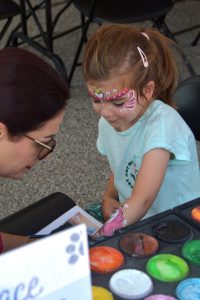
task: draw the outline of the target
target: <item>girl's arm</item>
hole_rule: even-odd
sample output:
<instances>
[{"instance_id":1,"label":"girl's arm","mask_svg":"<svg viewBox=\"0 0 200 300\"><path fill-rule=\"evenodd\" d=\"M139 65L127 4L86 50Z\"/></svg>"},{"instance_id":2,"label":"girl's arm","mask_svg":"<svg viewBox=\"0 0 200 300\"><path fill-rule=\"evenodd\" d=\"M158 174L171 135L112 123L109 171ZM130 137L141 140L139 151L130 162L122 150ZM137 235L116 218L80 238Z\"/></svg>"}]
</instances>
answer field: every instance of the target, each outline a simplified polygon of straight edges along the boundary
<instances>
[{"instance_id":1,"label":"girl's arm","mask_svg":"<svg viewBox=\"0 0 200 300\"><path fill-rule=\"evenodd\" d=\"M103 195L102 206L103 214L106 221L113 213L116 209L120 207L120 204L118 200L118 194L116 188L115 190L114 181L114 176L112 172L110 175L106 189Z\"/></svg>"},{"instance_id":2,"label":"girl's arm","mask_svg":"<svg viewBox=\"0 0 200 300\"><path fill-rule=\"evenodd\" d=\"M126 200L124 204L128 209L124 208L124 219L127 220L127 225L134 223L141 219L145 215L152 205L155 199L157 194L159 191L163 181L168 164L170 157L170 152L161 148L157 148L152 150L145 154L143 159L142 164L137 177L131 197Z\"/></svg>"},{"instance_id":3,"label":"girl's arm","mask_svg":"<svg viewBox=\"0 0 200 300\"><path fill-rule=\"evenodd\" d=\"M132 194L123 204L123 207L119 208L116 212L103 226L100 230L100 234L105 235L112 235L114 231L118 229L127 225L132 224L136 222L142 218L147 212L152 205L160 188L163 181L170 157L170 152L161 148L157 148L150 151L144 155L143 161L136 180Z\"/></svg>"}]
</instances>

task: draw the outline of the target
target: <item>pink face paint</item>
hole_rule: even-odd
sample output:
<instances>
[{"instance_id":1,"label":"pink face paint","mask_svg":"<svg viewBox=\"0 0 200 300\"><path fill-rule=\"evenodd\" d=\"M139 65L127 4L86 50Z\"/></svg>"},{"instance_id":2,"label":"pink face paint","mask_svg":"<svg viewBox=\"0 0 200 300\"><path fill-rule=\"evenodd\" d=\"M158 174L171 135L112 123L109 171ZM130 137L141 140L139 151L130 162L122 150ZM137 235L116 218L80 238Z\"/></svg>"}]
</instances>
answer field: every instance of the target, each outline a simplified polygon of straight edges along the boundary
<instances>
[{"instance_id":1,"label":"pink face paint","mask_svg":"<svg viewBox=\"0 0 200 300\"><path fill-rule=\"evenodd\" d=\"M88 92L91 97L97 101L115 101L122 98L129 90L128 88L125 88L119 91L116 89L111 90L113 91L105 91L105 92L100 88L96 88L95 86L93 93L89 88Z\"/></svg>"},{"instance_id":2,"label":"pink face paint","mask_svg":"<svg viewBox=\"0 0 200 300\"><path fill-rule=\"evenodd\" d=\"M136 100L136 95L134 91L135 90L130 90L128 96L129 99L125 102L122 109L120 110L121 112L134 111L136 106L137 101Z\"/></svg>"},{"instance_id":3,"label":"pink face paint","mask_svg":"<svg viewBox=\"0 0 200 300\"><path fill-rule=\"evenodd\" d=\"M94 90L94 94L97 99L101 99L105 96L104 95L101 89L100 88L96 88L95 86Z\"/></svg>"},{"instance_id":4,"label":"pink face paint","mask_svg":"<svg viewBox=\"0 0 200 300\"><path fill-rule=\"evenodd\" d=\"M112 236L116 230L117 230L125 226L127 222L124 220L123 213L123 209L121 206L120 208L115 211L115 212L107 222L101 227L99 232L101 236L102 235L107 236Z\"/></svg>"}]
</instances>

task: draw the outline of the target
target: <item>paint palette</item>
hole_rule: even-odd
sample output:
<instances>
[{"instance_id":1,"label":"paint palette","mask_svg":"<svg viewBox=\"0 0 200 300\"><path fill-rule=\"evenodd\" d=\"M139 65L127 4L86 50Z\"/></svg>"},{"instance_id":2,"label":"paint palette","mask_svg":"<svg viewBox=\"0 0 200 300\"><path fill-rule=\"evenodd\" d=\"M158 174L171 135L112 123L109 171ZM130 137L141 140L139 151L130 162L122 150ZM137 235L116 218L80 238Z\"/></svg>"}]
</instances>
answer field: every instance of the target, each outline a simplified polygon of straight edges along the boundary
<instances>
[{"instance_id":1,"label":"paint palette","mask_svg":"<svg viewBox=\"0 0 200 300\"><path fill-rule=\"evenodd\" d=\"M115 278L118 278L118 274L122 270L133 270L133 274L137 270L148 276L151 280L153 284L153 289L145 297L161 294L167 295L171 300L170 296L177 299L176 290L177 286L184 280L191 278L198 278L200 275L199 265L193 264L190 260L183 256L183 246L189 241L196 240L200 240L200 231L196 228L182 219L171 210L141 221L134 225L124 228L113 237L104 239L104 240L93 242L92 248L98 244L98 246L107 246L112 247L122 252L125 260L124 264L116 270L108 274L99 274L92 271L92 284L96 286L101 286L113 292L113 297L115 300L130 299L136 299L136 298L129 298L124 295L124 285L134 283L135 279L131 280L129 275L127 284L126 278L120 278L120 283L122 286L122 292L114 293L115 289L111 289L110 286L111 279L116 274ZM130 253L123 251L122 242L126 241L125 236L131 240L137 241L137 236L138 232L141 236L142 233L146 235L155 237L159 245L158 249L156 249L156 253L152 252L152 255L147 257L130 255ZM154 261L159 264L165 263L165 258L170 259L170 266L165 266L167 270L174 267L174 263L180 262L185 265L187 265L189 270L183 270L184 275L176 278L176 280L168 282L162 281L152 276L151 272L147 272L149 260L152 268ZM177 241L172 242L174 238L174 234L172 231L173 237L170 242L159 239L159 234L155 236L155 228L159 228L159 224L173 224L177 222L178 225L182 224L184 228L188 229L187 241L185 237L177 242ZM137 299L145 299L141 289L141 297L138 297ZM160 262L156 259L162 258ZM189 250L185 247L185 252ZM174 272L177 272L176 267ZM128 246L130 247L128 239ZM166 233L166 227L165 229L165 235Z\"/></svg>"},{"instance_id":2,"label":"paint palette","mask_svg":"<svg viewBox=\"0 0 200 300\"><path fill-rule=\"evenodd\" d=\"M187 222L195 227L200 230L200 198L198 198L196 199L181 205L174 208L174 212L183 219L187 221Z\"/></svg>"}]
</instances>

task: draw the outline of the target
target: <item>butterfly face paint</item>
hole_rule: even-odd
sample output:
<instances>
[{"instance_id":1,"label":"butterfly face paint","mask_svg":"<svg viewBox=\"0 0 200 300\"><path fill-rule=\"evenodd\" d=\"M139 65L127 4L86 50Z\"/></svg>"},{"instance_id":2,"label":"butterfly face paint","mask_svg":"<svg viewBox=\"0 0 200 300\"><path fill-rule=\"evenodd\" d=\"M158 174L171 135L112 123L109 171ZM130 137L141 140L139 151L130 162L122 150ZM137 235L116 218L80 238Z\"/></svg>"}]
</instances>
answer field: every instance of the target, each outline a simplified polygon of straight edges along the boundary
<instances>
[{"instance_id":1,"label":"butterfly face paint","mask_svg":"<svg viewBox=\"0 0 200 300\"><path fill-rule=\"evenodd\" d=\"M136 94L134 90L130 90L128 93L128 99L124 104L120 111L123 112L128 112L132 111L132 113L135 109L137 101L136 96Z\"/></svg>"}]
</instances>

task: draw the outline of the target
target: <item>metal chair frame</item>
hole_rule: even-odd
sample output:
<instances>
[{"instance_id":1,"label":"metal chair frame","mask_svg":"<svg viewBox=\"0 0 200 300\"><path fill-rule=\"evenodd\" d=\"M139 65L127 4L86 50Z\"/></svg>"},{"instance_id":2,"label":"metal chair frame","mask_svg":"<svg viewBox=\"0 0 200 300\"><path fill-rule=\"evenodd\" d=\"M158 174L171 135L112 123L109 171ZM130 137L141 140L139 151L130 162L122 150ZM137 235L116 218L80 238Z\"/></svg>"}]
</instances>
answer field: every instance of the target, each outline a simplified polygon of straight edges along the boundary
<instances>
[{"instance_id":1,"label":"metal chair frame","mask_svg":"<svg viewBox=\"0 0 200 300\"><path fill-rule=\"evenodd\" d=\"M94 15L96 6L98 0L91 0L90 10L88 12L87 16L86 16L81 13L82 21L83 26L82 31L82 35L77 48L74 59L72 63L71 69L69 75L69 83L71 83L75 70L76 67L82 65L80 64L82 63L78 62L81 52L82 48L84 44L87 39L87 33L90 23L95 22L99 25L101 25L104 21L105 20L100 19ZM163 30L163 33L173 40L177 43L177 42L174 36L165 22L165 19L166 15L165 15L154 18L147 18L143 21L147 20L151 20L153 24L153 28L154 27L158 28L159 31ZM182 50L182 58L189 72L192 76L196 74L191 64L188 60ZM138 21L141 21L139 19L138 17Z\"/></svg>"},{"instance_id":2,"label":"metal chair frame","mask_svg":"<svg viewBox=\"0 0 200 300\"><path fill-rule=\"evenodd\" d=\"M7 10L8 8L8 12L6 14L6 11L0 12L0 20L5 20L5 23L2 28L0 32L0 40L3 38L9 27L14 17L20 15L21 18L20 27L22 27L22 31L26 34L26 22L24 16L24 11L23 6L21 7L17 4L11 0L6 0L0 5L3 5L3 10L4 8L4 4ZM14 10L10 11L9 11L9 8ZM4 3L5 1L5 5Z\"/></svg>"},{"instance_id":3,"label":"metal chair frame","mask_svg":"<svg viewBox=\"0 0 200 300\"><path fill-rule=\"evenodd\" d=\"M61 4L65 4L64 5L53 19L52 16L52 0L43 0L38 4L34 6L33 5L30 0L20 0L20 6L28 9L28 13L24 16L27 21L30 17L32 17L38 31L40 33L32 37L28 36L27 30L25 35L24 32L18 32L19 26L15 27L10 38L9 39L7 45L12 44L11 45L16 47L22 43L26 43L37 51L51 60L52 60L56 68L61 74L64 79L68 81L67 71L63 62L61 58L54 52L54 48L53 41L58 38L75 30L81 28L81 25L75 27L71 29L64 32L58 34L54 34L54 31L60 17L68 7L72 4L72 0L67 1L67 3L63 2L63 0ZM37 10L42 8L45 9L45 19L46 29L44 30L39 19L37 15ZM44 46L35 39L41 37L44 44Z\"/></svg>"}]
</instances>

